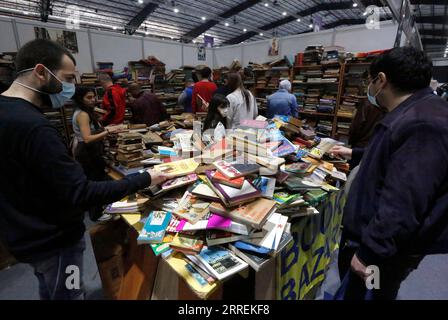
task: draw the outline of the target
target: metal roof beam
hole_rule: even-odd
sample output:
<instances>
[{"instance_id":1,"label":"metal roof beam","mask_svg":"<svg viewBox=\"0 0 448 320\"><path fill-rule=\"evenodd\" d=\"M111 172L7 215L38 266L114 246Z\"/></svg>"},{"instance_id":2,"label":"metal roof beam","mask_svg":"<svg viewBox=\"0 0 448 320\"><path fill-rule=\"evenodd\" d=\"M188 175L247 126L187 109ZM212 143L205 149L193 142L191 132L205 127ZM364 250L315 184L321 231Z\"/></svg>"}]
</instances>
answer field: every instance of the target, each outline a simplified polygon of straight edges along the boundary
<instances>
[{"instance_id":1,"label":"metal roof beam","mask_svg":"<svg viewBox=\"0 0 448 320\"><path fill-rule=\"evenodd\" d=\"M262 26L258 28L265 31L270 30L294 21L299 17L305 17L322 11L343 10L349 9L353 8L353 1L345 1L341 2L332 4L325 3L321 3L317 5L298 12L297 13ZM250 31L243 34L235 37L225 42L225 44L237 44L244 41L249 39L258 33ZM373 5L382 6L382 2L378 0L364 0L359 2L361 2L363 6L367 7ZM353 19L343 19L346 20L355 20ZM364 18L361 23L365 22Z\"/></svg>"},{"instance_id":2,"label":"metal roof beam","mask_svg":"<svg viewBox=\"0 0 448 320\"><path fill-rule=\"evenodd\" d=\"M188 32L182 36L182 39L186 41L190 41L195 38L202 34L216 25L221 21L218 19L211 19ZM261 2L263 0L247 0L238 5L226 11L219 15L219 18L227 19L253 6Z\"/></svg>"},{"instance_id":3,"label":"metal roof beam","mask_svg":"<svg viewBox=\"0 0 448 320\"><path fill-rule=\"evenodd\" d=\"M159 6L159 4L150 2L127 23L125 27L125 31L129 34L131 35L135 33L136 31L140 26Z\"/></svg>"}]
</instances>

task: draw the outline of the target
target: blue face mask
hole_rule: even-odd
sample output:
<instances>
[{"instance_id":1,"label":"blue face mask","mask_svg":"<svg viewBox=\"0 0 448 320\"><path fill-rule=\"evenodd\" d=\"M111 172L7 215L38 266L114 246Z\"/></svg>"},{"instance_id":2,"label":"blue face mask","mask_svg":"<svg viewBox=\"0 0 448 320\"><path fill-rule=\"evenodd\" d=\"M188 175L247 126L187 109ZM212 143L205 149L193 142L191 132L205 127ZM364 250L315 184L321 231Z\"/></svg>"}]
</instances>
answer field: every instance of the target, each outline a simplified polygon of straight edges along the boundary
<instances>
[{"instance_id":1,"label":"blue face mask","mask_svg":"<svg viewBox=\"0 0 448 320\"><path fill-rule=\"evenodd\" d=\"M377 97L379 93L380 93L382 89L379 90L376 94L372 96L370 93L371 84L376 81L376 80L378 77L377 75L368 86L367 91L367 96L370 103L375 106L379 108L380 106L377 100Z\"/></svg>"},{"instance_id":2,"label":"blue face mask","mask_svg":"<svg viewBox=\"0 0 448 320\"><path fill-rule=\"evenodd\" d=\"M47 68L44 68L56 79L62 84L62 90L58 93L50 93L44 92L26 85L16 81L15 82L20 85L34 91L39 93L48 95L50 99L53 108L58 109L64 106L64 104L72 98L75 92L75 86L73 83L69 83L64 81L62 81ZM34 68L23 70L18 73L21 73L33 70Z\"/></svg>"}]
</instances>

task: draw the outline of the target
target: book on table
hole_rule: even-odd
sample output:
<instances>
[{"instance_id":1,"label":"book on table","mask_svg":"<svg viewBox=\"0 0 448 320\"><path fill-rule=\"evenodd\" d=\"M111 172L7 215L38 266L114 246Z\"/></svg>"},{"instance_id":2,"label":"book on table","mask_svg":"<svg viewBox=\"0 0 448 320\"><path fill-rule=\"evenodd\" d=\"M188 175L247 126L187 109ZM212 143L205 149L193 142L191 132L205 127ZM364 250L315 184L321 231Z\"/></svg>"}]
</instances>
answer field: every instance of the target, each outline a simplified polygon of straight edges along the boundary
<instances>
[{"instance_id":1,"label":"book on table","mask_svg":"<svg viewBox=\"0 0 448 320\"><path fill-rule=\"evenodd\" d=\"M162 211L152 211L146 221L142 230L139 235L137 239L137 244L156 243L162 243L165 235L166 229L171 219L171 213Z\"/></svg>"},{"instance_id":2,"label":"book on table","mask_svg":"<svg viewBox=\"0 0 448 320\"><path fill-rule=\"evenodd\" d=\"M203 241L197 237L193 235L181 234L177 233L174 239L170 244L170 246L173 250L185 253L186 254L197 254L202 251L203 245Z\"/></svg>"}]
</instances>

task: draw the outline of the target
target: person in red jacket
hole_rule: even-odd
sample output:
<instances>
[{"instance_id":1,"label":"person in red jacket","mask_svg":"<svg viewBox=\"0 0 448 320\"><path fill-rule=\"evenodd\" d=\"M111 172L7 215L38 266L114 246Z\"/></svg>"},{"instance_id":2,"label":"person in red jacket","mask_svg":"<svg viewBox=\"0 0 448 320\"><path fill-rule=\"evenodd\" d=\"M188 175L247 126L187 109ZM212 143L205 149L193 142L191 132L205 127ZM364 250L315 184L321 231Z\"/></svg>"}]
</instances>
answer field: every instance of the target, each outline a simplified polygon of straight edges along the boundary
<instances>
[{"instance_id":1,"label":"person in red jacket","mask_svg":"<svg viewBox=\"0 0 448 320\"><path fill-rule=\"evenodd\" d=\"M119 84L113 84L111 77L107 74L100 74L99 79L100 83L104 90L103 102L102 103L102 108L107 111L101 120L102 124L106 126L114 124L119 124L123 123L125 114L126 102L126 89L122 88Z\"/></svg>"},{"instance_id":2,"label":"person in red jacket","mask_svg":"<svg viewBox=\"0 0 448 320\"><path fill-rule=\"evenodd\" d=\"M193 90L192 105L192 113L203 112L207 112L208 105L212 99L214 92L218 89L215 83L211 81L211 76L212 72L209 67L205 67L205 68L201 70L201 74L202 80L196 83Z\"/></svg>"}]
</instances>

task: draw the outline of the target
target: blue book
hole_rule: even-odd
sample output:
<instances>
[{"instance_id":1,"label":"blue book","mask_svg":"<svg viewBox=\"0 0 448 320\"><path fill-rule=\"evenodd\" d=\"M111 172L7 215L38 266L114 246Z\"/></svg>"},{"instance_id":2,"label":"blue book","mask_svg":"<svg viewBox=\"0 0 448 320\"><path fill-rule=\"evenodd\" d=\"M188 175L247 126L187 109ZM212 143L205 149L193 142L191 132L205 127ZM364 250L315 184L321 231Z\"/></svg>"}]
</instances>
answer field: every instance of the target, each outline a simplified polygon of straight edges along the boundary
<instances>
[{"instance_id":1,"label":"blue book","mask_svg":"<svg viewBox=\"0 0 448 320\"><path fill-rule=\"evenodd\" d=\"M289 139L284 138L281 145L275 150L273 151L273 155L277 157L283 157L290 154L295 153L297 149L297 147L288 140Z\"/></svg>"},{"instance_id":2,"label":"blue book","mask_svg":"<svg viewBox=\"0 0 448 320\"><path fill-rule=\"evenodd\" d=\"M137 239L138 244L143 244L148 243L152 244L157 243L162 243L164 238L166 229L170 221L172 216L171 212L159 211L152 211L146 221L144 226Z\"/></svg>"},{"instance_id":3,"label":"blue book","mask_svg":"<svg viewBox=\"0 0 448 320\"><path fill-rule=\"evenodd\" d=\"M267 248L255 245L242 241L238 241L234 243L234 246L239 249L244 250L255 252L255 253L267 255L271 253L271 250Z\"/></svg>"}]
</instances>

